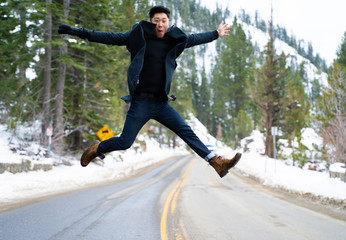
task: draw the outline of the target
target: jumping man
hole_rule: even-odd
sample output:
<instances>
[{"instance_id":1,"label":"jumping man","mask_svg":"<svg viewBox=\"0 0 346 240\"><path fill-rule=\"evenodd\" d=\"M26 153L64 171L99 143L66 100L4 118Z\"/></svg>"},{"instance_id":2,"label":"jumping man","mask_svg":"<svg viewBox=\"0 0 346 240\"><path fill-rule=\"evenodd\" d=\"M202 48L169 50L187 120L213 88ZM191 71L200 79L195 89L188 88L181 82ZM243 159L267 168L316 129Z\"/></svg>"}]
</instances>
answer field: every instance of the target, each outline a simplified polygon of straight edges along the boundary
<instances>
[{"instance_id":1,"label":"jumping man","mask_svg":"<svg viewBox=\"0 0 346 240\"><path fill-rule=\"evenodd\" d=\"M131 103L121 135L101 142L98 141L92 144L83 154L81 158L81 165L84 167L97 157L104 158L104 154L110 152L118 150L124 150L131 147L140 129L152 118L172 130L181 138L202 158L209 162L219 175L221 177L225 176L228 172L230 168L234 167L241 158L241 154L237 153L232 159L227 159L217 156L206 147L187 124L178 112L171 107L168 102L173 97L168 97L174 72L177 65L176 60L185 49L198 45L208 43L213 41L220 37L229 35L230 27L222 22L216 30L202 33L187 35L180 29L174 26L169 27L170 14L170 10L162 6L155 6L149 10L150 22L144 21L135 24L130 31L123 33L89 31L84 28L76 28L65 25L61 25L58 30L59 34L70 34L92 42L122 46L126 46L131 55L131 62L128 69L127 76L129 95L121 98L127 103Z\"/></svg>"}]
</instances>

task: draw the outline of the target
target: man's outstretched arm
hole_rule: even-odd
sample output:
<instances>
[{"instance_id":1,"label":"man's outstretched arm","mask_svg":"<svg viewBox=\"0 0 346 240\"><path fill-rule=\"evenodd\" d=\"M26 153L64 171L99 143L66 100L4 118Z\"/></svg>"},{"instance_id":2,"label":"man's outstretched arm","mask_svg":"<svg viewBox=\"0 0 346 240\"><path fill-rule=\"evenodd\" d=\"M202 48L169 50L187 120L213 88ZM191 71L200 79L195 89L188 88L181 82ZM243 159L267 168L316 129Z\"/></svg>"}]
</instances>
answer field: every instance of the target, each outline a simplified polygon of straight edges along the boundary
<instances>
[{"instance_id":1,"label":"man's outstretched arm","mask_svg":"<svg viewBox=\"0 0 346 240\"><path fill-rule=\"evenodd\" d=\"M217 30L209 32L200 33L188 35L187 46L186 45L187 48L202 44L207 43L208 43L215 40L219 37L227 36L229 35L228 32L230 31L230 27L222 21Z\"/></svg>"},{"instance_id":2,"label":"man's outstretched arm","mask_svg":"<svg viewBox=\"0 0 346 240\"><path fill-rule=\"evenodd\" d=\"M59 26L58 33L61 34L67 34L79 37L82 39L86 39L92 42L115 45L126 45L128 40L129 32L124 33L104 32L94 31L90 31L84 28L75 28L64 24Z\"/></svg>"}]
</instances>

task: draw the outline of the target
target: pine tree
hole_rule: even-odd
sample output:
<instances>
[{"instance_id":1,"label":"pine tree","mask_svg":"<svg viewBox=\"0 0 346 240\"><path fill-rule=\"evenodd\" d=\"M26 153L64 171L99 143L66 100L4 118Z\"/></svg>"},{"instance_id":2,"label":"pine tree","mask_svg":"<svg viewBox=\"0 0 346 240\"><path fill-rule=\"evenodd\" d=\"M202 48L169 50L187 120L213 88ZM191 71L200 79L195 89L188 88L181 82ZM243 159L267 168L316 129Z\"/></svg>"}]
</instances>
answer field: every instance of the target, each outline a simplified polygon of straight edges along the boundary
<instances>
[{"instance_id":1,"label":"pine tree","mask_svg":"<svg viewBox=\"0 0 346 240\"><path fill-rule=\"evenodd\" d=\"M67 111L65 117L68 121L68 128L70 133L67 139L72 150L79 150L85 141L84 139L91 140L95 139L95 132L105 124L109 125L114 130L119 120L110 119L110 116L114 116L114 112L117 112L117 119L121 119L121 115L120 96L124 95L117 88L117 80L124 81L125 75L119 79L113 77L123 74L115 72L123 63L122 59L117 61L119 51L117 47L107 46L102 44L92 43L79 39L78 38L76 43L71 43L69 47L69 55L73 60L70 64L72 76L67 83L67 87L70 91L67 92L67 97L73 101L67 101ZM109 31L116 26L121 11L119 1L112 1L113 8L110 9L108 3L100 0L99 2L91 1L90 4L82 4L82 9L79 1L71 1L71 9L77 9L70 12L74 19L74 25L92 30L93 29L100 31ZM113 108L111 104L115 105ZM93 7L97 5L97 8Z\"/></svg>"},{"instance_id":2,"label":"pine tree","mask_svg":"<svg viewBox=\"0 0 346 240\"><path fill-rule=\"evenodd\" d=\"M254 129L252 120L244 110L240 110L237 115L234 121L235 123L235 134L239 137L237 138L242 139L250 135L253 129ZM237 142L237 146L239 143L240 142Z\"/></svg>"},{"instance_id":3,"label":"pine tree","mask_svg":"<svg viewBox=\"0 0 346 240\"><path fill-rule=\"evenodd\" d=\"M192 93L191 98L193 106L196 112L197 117L199 117L202 110L202 106L201 85L200 79L196 70L197 68L195 53L195 51L191 51L191 53L186 55L185 60L186 58L187 64L187 68L190 69L190 70L185 77L186 77L188 83L191 88Z\"/></svg>"},{"instance_id":4,"label":"pine tree","mask_svg":"<svg viewBox=\"0 0 346 240\"><path fill-rule=\"evenodd\" d=\"M314 79L311 84L311 94L310 99L312 106L316 106L316 104L319 100L321 97L322 87L318 79Z\"/></svg>"},{"instance_id":5,"label":"pine tree","mask_svg":"<svg viewBox=\"0 0 346 240\"><path fill-rule=\"evenodd\" d=\"M283 104L281 108L282 110L280 113L280 120L278 125L283 133L283 137L291 142L294 138L301 139L301 130L306 127L308 127L309 121L309 117L310 103L306 94L301 76L301 71L292 72L291 68L288 72L287 95L283 97Z\"/></svg>"},{"instance_id":6,"label":"pine tree","mask_svg":"<svg viewBox=\"0 0 346 240\"><path fill-rule=\"evenodd\" d=\"M1 85L0 90L1 100L0 104L7 108L9 113L14 121L23 120L25 113L25 104L27 79L26 78L26 71L33 56L27 45L29 34L29 28L27 25L30 15L27 10L31 4L24 1L6 1L1 3L0 16L0 53L2 57L0 59L0 81Z\"/></svg>"},{"instance_id":7,"label":"pine tree","mask_svg":"<svg viewBox=\"0 0 346 240\"><path fill-rule=\"evenodd\" d=\"M44 70L43 95L42 103L41 124L41 134L40 141L42 145L47 145L48 139L46 135L46 131L47 127L49 127L51 119L51 110L50 106L51 100L51 73L52 51L52 47L51 43L52 37L52 13L51 8L52 0L46 0L46 13L45 26L44 41L45 45Z\"/></svg>"},{"instance_id":8,"label":"pine tree","mask_svg":"<svg viewBox=\"0 0 346 240\"><path fill-rule=\"evenodd\" d=\"M337 62L343 66L346 66L346 32L345 30L341 45L340 46L337 52Z\"/></svg>"},{"instance_id":9,"label":"pine tree","mask_svg":"<svg viewBox=\"0 0 346 240\"><path fill-rule=\"evenodd\" d=\"M18 67L18 77L20 81L19 87L20 86L21 88L26 82L26 76L25 74L28 67L27 59L28 51L29 53L28 48L26 45L28 38L28 34L29 30L26 25L27 17L27 11L26 7L23 3L19 2L18 1L15 11L19 16L20 32L18 42L19 46L18 57L17 55Z\"/></svg>"},{"instance_id":10,"label":"pine tree","mask_svg":"<svg viewBox=\"0 0 346 240\"><path fill-rule=\"evenodd\" d=\"M64 92L66 77L66 65L65 60L68 53L67 43L65 40L59 48L59 52L60 58L58 70L58 76L56 85L56 89L54 109L53 119L54 139L53 137L54 144L54 148L57 152L62 153L65 147L64 144L64 132L65 130L63 106L64 106ZM67 21L69 16L70 0L63 0L63 20ZM64 41L66 38L66 36L63 36Z\"/></svg>"},{"instance_id":11,"label":"pine tree","mask_svg":"<svg viewBox=\"0 0 346 240\"><path fill-rule=\"evenodd\" d=\"M270 39L264 52L265 58L265 63L261 68L255 71L255 81L249 85L249 89L252 100L255 105L259 107L264 114L264 127L266 131L265 150L265 154L270 157L274 157L273 142L273 137L271 131L272 126L278 126L280 120L281 110L284 103L284 96L286 96L286 86L288 70L286 67L286 57L283 53L279 56L276 56L274 45L273 27L273 23L271 19L269 26L269 33Z\"/></svg>"},{"instance_id":12,"label":"pine tree","mask_svg":"<svg viewBox=\"0 0 346 240\"><path fill-rule=\"evenodd\" d=\"M235 17L231 27L230 36L225 38L225 44L222 48L220 56L217 56L215 68L213 72L213 84L214 88L213 97L213 114L222 122L223 136L229 142L238 141L244 135L236 130L234 119L236 118L241 110L247 111L246 110L250 109L250 99L246 91L248 80L250 82L253 65L253 48L249 40L242 29L241 25L237 23L237 18ZM218 124L217 122L213 129L217 129Z\"/></svg>"},{"instance_id":13,"label":"pine tree","mask_svg":"<svg viewBox=\"0 0 346 240\"><path fill-rule=\"evenodd\" d=\"M210 84L208 81L205 71L205 69L203 69L201 75L201 83L199 93L200 91L200 96L199 107L197 113L197 117L207 128L208 130L211 126L210 115L209 113L211 109L210 102L211 102L210 91Z\"/></svg>"}]
</instances>

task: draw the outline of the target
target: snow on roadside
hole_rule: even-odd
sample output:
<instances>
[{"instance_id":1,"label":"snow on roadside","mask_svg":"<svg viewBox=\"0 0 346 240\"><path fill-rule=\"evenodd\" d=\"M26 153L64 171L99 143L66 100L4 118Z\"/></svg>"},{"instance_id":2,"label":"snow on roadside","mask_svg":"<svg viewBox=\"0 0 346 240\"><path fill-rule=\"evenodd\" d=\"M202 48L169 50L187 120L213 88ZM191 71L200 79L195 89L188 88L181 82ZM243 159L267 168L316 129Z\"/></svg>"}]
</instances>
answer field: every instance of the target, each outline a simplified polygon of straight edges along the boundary
<instances>
[{"instance_id":1,"label":"snow on roadside","mask_svg":"<svg viewBox=\"0 0 346 240\"><path fill-rule=\"evenodd\" d=\"M115 180L135 174L139 170L173 156L188 154L183 144L180 149L174 150L166 148L161 148L157 142L145 136L140 136L139 140L146 143L146 151L142 153L140 147L137 154L134 147L125 151L109 153L102 164L91 164L86 168L81 167L78 160L71 156L66 158L73 165L69 166L60 165L53 167L53 170L46 172L41 171L33 172L12 174L7 172L0 174L0 206L12 203L18 203L29 198L38 197L70 191L109 181ZM205 144L211 144L217 147L217 153L226 156L232 156L238 151L243 152L242 158L236 167L242 173L260 180L265 185L277 188L281 188L303 194L307 193L325 198L329 198L346 202L346 184L339 179L330 179L327 172L320 172L304 170L297 167L289 166L283 161L275 161L263 155L264 150L263 137L259 131L254 131L251 136L242 140L242 148L233 150L227 147L208 134L204 126L194 117L190 116L189 124ZM5 162L18 160L18 155L10 152L8 145L8 138L13 137L2 128L0 128L0 151L8 160ZM309 130L308 137L303 140L306 145L309 145L309 141L316 143L315 135ZM59 159L50 159L54 162L62 161ZM248 149L245 149L245 142Z\"/></svg>"},{"instance_id":2,"label":"snow on roadside","mask_svg":"<svg viewBox=\"0 0 346 240\"><path fill-rule=\"evenodd\" d=\"M309 193L318 197L331 198L337 200L346 200L346 184L339 179L335 178L329 178L329 173L305 170L298 167L291 166L287 166L284 162L263 156L257 153L243 153L242 160L237 164L236 168L240 170L243 174L257 178L263 184L271 187L283 189L301 194Z\"/></svg>"},{"instance_id":3,"label":"snow on roadside","mask_svg":"<svg viewBox=\"0 0 346 240\"><path fill-rule=\"evenodd\" d=\"M20 163L21 163L21 159L19 155L15 154L10 150L9 143L9 139L11 138L11 134L10 133L6 131L6 127L4 125L0 125L0 149L1 155L0 162Z\"/></svg>"},{"instance_id":4,"label":"snow on roadside","mask_svg":"<svg viewBox=\"0 0 346 240\"><path fill-rule=\"evenodd\" d=\"M346 183L337 178L329 178L329 172L322 172L305 170L295 166L289 166L286 162L279 160L275 160L263 155L264 151L264 136L258 131L253 131L251 136L243 139L241 143L242 149L247 148L249 152L243 153L241 161L237 164L236 168L246 175L251 176L259 180L263 184L271 187L283 189L301 194L307 193L318 197L331 198L337 200L342 200L346 202ZM319 136L315 133L313 129L308 128L302 130L302 143L312 152L314 148L313 144L322 144L322 141Z\"/></svg>"},{"instance_id":5,"label":"snow on roadside","mask_svg":"<svg viewBox=\"0 0 346 240\"><path fill-rule=\"evenodd\" d=\"M135 174L142 169L174 156L185 154L188 152L176 151L166 149L156 148L154 143L147 144L148 152L138 154L132 149L122 153L122 157L123 161L119 161L119 153L107 155L102 166L101 162L91 163L88 167L82 168L77 158L68 162L72 163L72 166L67 166L61 165L53 168L53 170L45 172L41 171L14 174L7 172L0 174L0 206L12 203L18 203L28 199L66 192L121 179Z\"/></svg>"},{"instance_id":6,"label":"snow on roadside","mask_svg":"<svg viewBox=\"0 0 346 240\"><path fill-rule=\"evenodd\" d=\"M7 131L5 125L0 125L0 148L1 156L0 163L21 163L22 159L26 159L34 161L61 163L62 159L71 164L71 166L61 165L53 166L53 170L45 172L43 171L33 171L13 174L8 172L0 174L0 207L8 204L17 203L31 199L75 190L124 178L135 174L140 170L174 156L189 154L184 148L173 150L166 148L160 148L159 143L145 136L139 136L139 140L146 142L146 152L138 150L138 154L133 147L125 151L114 152L107 155L103 162L99 161L91 164L85 168L81 167L78 158L71 156L60 157L53 154L51 158L46 158L38 154L34 158L22 155L22 152L13 153L8 145L15 144L16 146L21 145L21 140L15 137ZM27 152L40 153L37 149L38 144L32 143ZM22 131L19 135L23 135Z\"/></svg>"},{"instance_id":7,"label":"snow on roadside","mask_svg":"<svg viewBox=\"0 0 346 240\"><path fill-rule=\"evenodd\" d=\"M233 157L237 151L242 152L242 156L241 161L234 167L239 170L245 175L253 177L259 180L263 184L271 187L283 189L301 194L307 193L318 197L331 198L337 200L342 200L346 202L346 183L337 178L329 178L328 172L321 172L305 170L294 166L289 166L283 161L273 159L263 155L264 151L264 136L257 130L253 131L250 136L242 140L240 149L231 149L223 145L219 146L217 140L209 135L203 125L192 115L190 115L191 120L190 122L191 126L198 134L203 142L213 144L218 146L217 153L226 157ZM310 128L302 129L302 142L310 151L314 151L313 144L322 145L322 139L316 134L314 130Z\"/></svg>"}]
</instances>

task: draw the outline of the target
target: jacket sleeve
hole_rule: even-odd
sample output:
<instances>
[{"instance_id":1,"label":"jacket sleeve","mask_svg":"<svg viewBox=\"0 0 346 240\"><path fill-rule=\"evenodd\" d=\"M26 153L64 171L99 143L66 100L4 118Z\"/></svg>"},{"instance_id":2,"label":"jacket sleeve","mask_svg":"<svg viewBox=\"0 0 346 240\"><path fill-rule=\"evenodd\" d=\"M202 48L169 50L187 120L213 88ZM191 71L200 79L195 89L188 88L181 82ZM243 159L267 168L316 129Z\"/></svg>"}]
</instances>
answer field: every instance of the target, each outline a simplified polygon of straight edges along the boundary
<instances>
[{"instance_id":1,"label":"jacket sleeve","mask_svg":"<svg viewBox=\"0 0 346 240\"><path fill-rule=\"evenodd\" d=\"M102 43L105 44L122 46L123 45L127 45L128 43L129 36L131 31L130 31L123 33L107 32L93 31L89 31L89 33L87 39L92 42Z\"/></svg>"},{"instance_id":2,"label":"jacket sleeve","mask_svg":"<svg viewBox=\"0 0 346 240\"><path fill-rule=\"evenodd\" d=\"M189 48L194 46L211 42L215 40L219 37L218 34L219 33L215 30L216 31L205 32L203 33L191 34L187 36L187 43L186 48Z\"/></svg>"}]
</instances>

